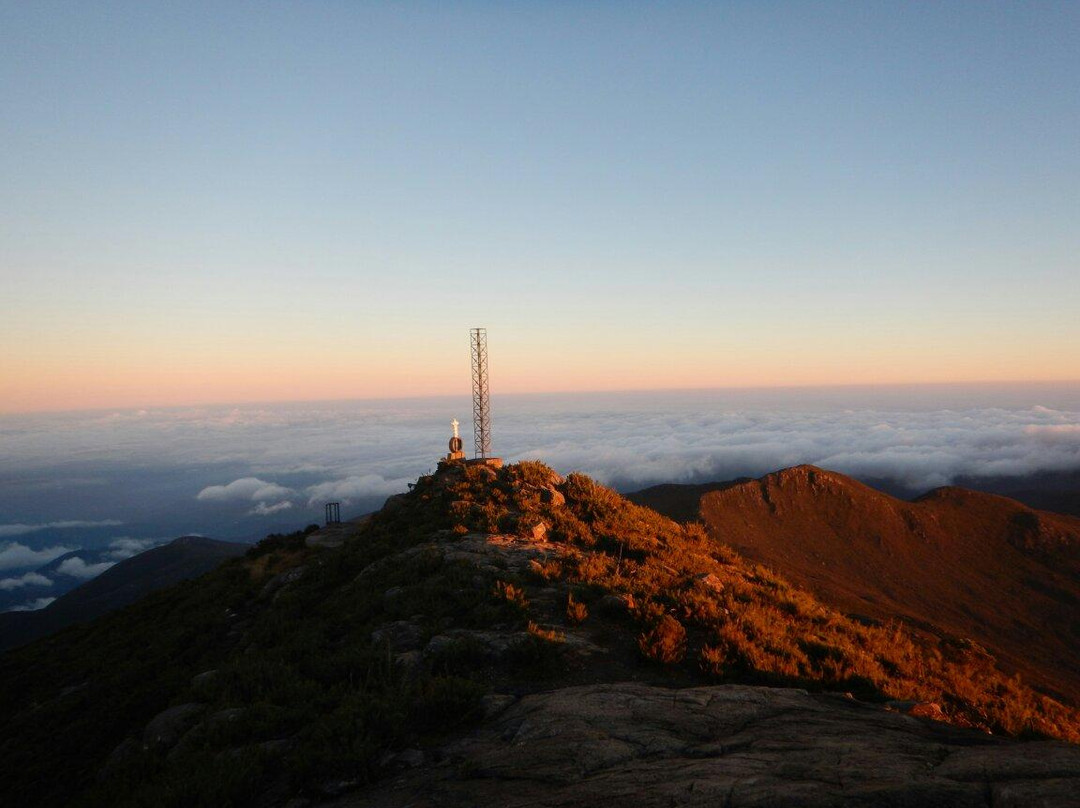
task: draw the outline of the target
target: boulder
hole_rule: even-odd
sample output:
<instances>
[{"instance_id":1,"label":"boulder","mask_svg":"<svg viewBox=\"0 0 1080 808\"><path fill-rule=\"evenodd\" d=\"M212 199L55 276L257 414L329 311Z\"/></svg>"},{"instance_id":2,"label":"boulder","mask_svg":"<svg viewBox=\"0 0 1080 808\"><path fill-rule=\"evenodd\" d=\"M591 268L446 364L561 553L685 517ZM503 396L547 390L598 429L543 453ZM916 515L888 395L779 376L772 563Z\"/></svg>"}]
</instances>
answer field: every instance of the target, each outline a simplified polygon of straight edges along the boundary
<instances>
[{"instance_id":1,"label":"boulder","mask_svg":"<svg viewBox=\"0 0 1080 808\"><path fill-rule=\"evenodd\" d=\"M565 505L565 496L557 490L552 488L541 488L540 495L541 502L552 507L561 507Z\"/></svg>"},{"instance_id":2,"label":"boulder","mask_svg":"<svg viewBox=\"0 0 1080 808\"><path fill-rule=\"evenodd\" d=\"M528 521L522 524L522 533L527 538L537 542L543 542L547 540L548 525L542 520Z\"/></svg>"},{"instance_id":3,"label":"boulder","mask_svg":"<svg viewBox=\"0 0 1080 808\"><path fill-rule=\"evenodd\" d=\"M724 584L719 577L712 573L697 575L696 582L701 586L714 592L719 592L723 590Z\"/></svg>"},{"instance_id":4,"label":"boulder","mask_svg":"<svg viewBox=\"0 0 1080 808\"><path fill-rule=\"evenodd\" d=\"M191 680L191 687L194 689L203 689L210 685L220 677L220 672L216 669L211 669L195 675Z\"/></svg>"},{"instance_id":5,"label":"boulder","mask_svg":"<svg viewBox=\"0 0 1080 808\"><path fill-rule=\"evenodd\" d=\"M188 703L171 707L157 714L147 725L143 734L143 746L150 749L167 749L173 746L190 727L195 724L199 716L205 710L205 705L200 703Z\"/></svg>"},{"instance_id":6,"label":"boulder","mask_svg":"<svg viewBox=\"0 0 1080 808\"><path fill-rule=\"evenodd\" d=\"M630 595L610 594L606 594L596 603L599 611L610 616L622 616L628 613L633 605L633 600Z\"/></svg>"},{"instance_id":7,"label":"boulder","mask_svg":"<svg viewBox=\"0 0 1080 808\"><path fill-rule=\"evenodd\" d=\"M266 597L277 592L302 577L306 571L306 566L298 566L285 571L271 578L264 586L260 594L261 597Z\"/></svg>"},{"instance_id":8,"label":"boulder","mask_svg":"<svg viewBox=\"0 0 1080 808\"><path fill-rule=\"evenodd\" d=\"M419 649L423 639L423 630L413 622L402 620L385 624L374 630L371 635L372 642L377 645L386 643L392 652L399 653Z\"/></svg>"}]
</instances>

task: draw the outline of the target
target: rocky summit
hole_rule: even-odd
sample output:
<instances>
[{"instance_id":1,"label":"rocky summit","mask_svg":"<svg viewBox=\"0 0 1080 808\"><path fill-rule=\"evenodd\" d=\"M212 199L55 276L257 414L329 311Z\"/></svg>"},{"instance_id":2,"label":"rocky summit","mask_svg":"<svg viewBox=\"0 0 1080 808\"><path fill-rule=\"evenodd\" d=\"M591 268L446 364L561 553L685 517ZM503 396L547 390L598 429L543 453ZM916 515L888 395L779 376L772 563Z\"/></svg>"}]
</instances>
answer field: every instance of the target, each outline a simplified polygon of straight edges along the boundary
<instances>
[{"instance_id":1,"label":"rocky summit","mask_svg":"<svg viewBox=\"0 0 1080 808\"><path fill-rule=\"evenodd\" d=\"M903 622L851 617L740 554L698 525L676 523L578 474L561 477L538 462L492 467L450 461L368 517L268 539L203 577L157 593L127 608L0 657L0 769L5 795L21 805L469 806L684 805L1064 805L1080 784L1080 718L1073 704L1037 691L977 642L911 631Z\"/></svg>"}]
</instances>

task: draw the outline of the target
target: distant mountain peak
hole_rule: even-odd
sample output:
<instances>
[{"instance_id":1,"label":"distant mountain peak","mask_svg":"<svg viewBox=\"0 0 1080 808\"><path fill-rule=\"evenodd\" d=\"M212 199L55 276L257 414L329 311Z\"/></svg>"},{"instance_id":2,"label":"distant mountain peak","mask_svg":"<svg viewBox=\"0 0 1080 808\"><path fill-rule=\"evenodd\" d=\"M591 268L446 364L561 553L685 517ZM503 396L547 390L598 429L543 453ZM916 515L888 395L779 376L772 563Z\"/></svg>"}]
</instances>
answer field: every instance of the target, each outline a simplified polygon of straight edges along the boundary
<instances>
[{"instance_id":1,"label":"distant mountain peak","mask_svg":"<svg viewBox=\"0 0 1080 808\"><path fill-rule=\"evenodd\" d=\"M749 557L774 568L843 610L884 619L899 617L940 634L971 637L996 651L1024 675L1080 703L1080 654L1073 629L1076 605L1080 600L1080 518L1038 511L1005 497L952 486L939 487L911 501L899 499L836 472L804 465L713 488L687 487L685 496L697 502L697 517L703 519L711 535ZM674 486L660 490L648 489L634 496L637 501L673 513L691 511ZM1032 631L1041 633L1041 642L1031 644Z\"/></svg>"}]
</instances>

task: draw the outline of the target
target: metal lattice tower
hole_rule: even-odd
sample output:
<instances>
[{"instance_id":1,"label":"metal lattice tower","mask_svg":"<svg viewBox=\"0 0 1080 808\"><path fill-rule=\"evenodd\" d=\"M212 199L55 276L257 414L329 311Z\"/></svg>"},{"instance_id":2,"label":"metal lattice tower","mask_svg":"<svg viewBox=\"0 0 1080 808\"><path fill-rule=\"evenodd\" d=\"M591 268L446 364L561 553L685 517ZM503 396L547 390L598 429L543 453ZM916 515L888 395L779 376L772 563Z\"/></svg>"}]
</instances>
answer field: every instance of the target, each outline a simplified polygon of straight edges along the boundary
<instances>
[{"instance_id":1,"label":"metal lattice tower","mask_svg":"<svg viewBox=\"0 0 1080 808\"><path fill-rule=\"evenodd\" d=\"M471 342L473 401L474 446L475 458L487 458L491 451L491 418L488 379L488 353L486 328L474 328L470 330Z\"/></svg>"}]
</instances>

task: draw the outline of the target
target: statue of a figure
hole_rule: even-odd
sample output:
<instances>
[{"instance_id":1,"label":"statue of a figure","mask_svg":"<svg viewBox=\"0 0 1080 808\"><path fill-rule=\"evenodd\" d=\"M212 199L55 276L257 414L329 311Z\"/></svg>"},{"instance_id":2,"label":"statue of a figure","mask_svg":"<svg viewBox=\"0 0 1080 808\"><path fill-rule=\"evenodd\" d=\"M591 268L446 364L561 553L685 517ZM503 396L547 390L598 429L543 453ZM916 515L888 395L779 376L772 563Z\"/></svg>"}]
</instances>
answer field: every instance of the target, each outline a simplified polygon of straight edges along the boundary
<instances>
[{"instance_id":1,"label":"statue of a figure","mask_svg":"<svg viewBox=\"0 0 1080 808\"><path fill-rule=\"evenodd\" d=\"M456 418L450 422L453 431L453 435L449 442L449 446L450 454L444 459L448 461L459 460L464 460L463 446L463 442L459 435L459 423Z\"/></svg>"}]
</instances>

